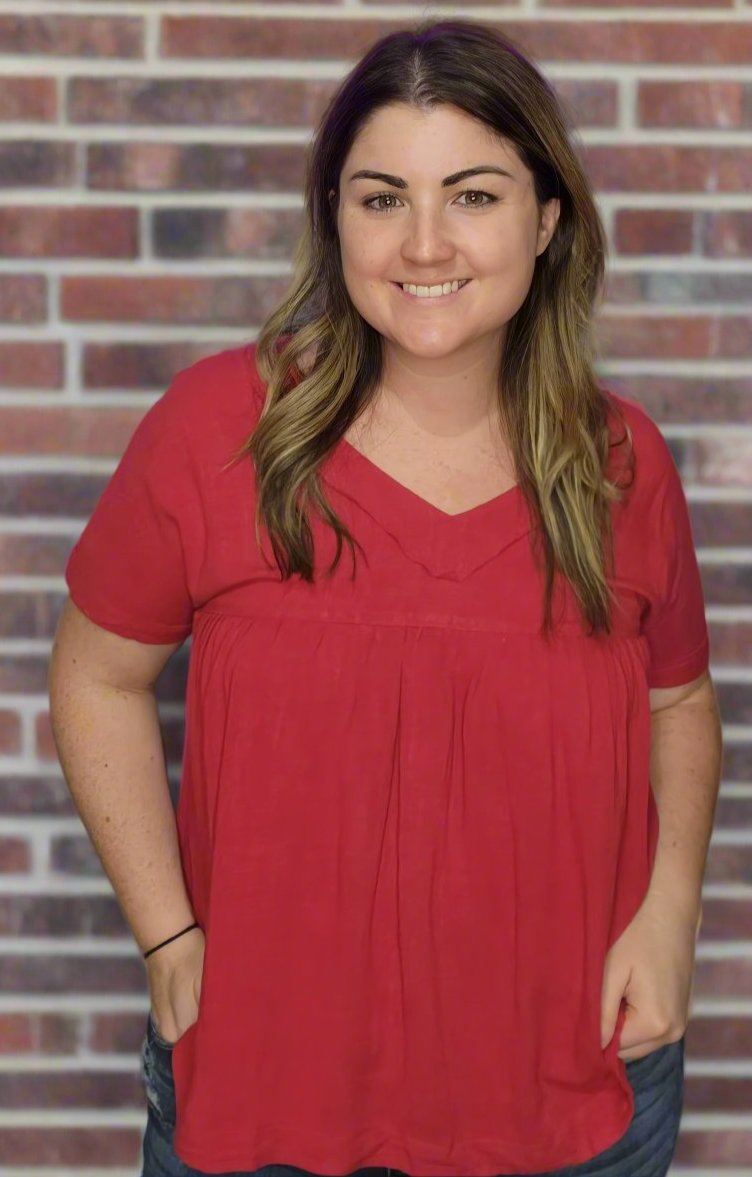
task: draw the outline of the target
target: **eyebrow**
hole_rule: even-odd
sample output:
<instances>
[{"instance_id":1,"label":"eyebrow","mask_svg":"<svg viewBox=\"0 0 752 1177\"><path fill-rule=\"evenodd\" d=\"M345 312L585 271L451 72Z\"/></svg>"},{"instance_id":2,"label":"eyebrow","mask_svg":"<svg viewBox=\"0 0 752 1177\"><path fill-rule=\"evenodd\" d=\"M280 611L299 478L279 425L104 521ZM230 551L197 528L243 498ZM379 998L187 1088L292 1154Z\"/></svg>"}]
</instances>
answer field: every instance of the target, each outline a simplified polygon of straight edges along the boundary
<instances>
[{"instance_id":1,"label":"eyebrow","mask_svg":"<svg viewBox=\"0 0 752 1177\"><path fill-rule=\"evenodd\" d=\"M445 177L441 182L441 187L449 187L471 176L487 173L495 173L509 178L516 182L516 177L500 167L493 165L481 165L465 169ZM397 188L404 189L409 187L408 183L401 177L367 169L362 169L352 174L349 178L349 182L359 179L378 180Z\"/></svg>"}]
</instances>

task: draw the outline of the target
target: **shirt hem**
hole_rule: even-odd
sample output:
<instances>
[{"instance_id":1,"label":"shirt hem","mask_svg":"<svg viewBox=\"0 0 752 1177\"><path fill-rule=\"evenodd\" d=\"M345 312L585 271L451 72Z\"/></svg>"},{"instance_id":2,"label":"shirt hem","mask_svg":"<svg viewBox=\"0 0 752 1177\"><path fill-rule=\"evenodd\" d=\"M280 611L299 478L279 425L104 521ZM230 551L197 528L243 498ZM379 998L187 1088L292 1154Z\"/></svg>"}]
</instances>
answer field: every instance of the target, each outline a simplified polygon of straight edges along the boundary
<instances>
[{"instance_id":1,"label":"shirt hem","mask_svg":"<svg viewBox=\"0 0 752 1177\"><path fill-rule=\"evenodd\" d=\"M311 1172L328 1174L332 1177L345 1177L364 1167L388 1167L408 1173L413 1177L457 1177L458 1171L473 1173L474 1177L497 1177L501 1174L538 1174L545 1171L573 1166L593 1160L617 1143L627 1132L634 1114L634 1103L627 1098L625 1111L616 1124L592 1133L567 1156L553 1156L551 1146L546 1150L530 1149L523 1155L519 1142L505 1146L500 1141L475 1142L467 1159L444 1163L437 1160L421 1162L414 1158L432 1150L419 1142L403 1138L402 1143L383 1143L389 1133L379 1133L380 1144L364 1149L353 1146L338 1154L331 1153L331 1136L315 1146L297 1137L293 1131L281 1128L278 1133L281 1144L259 1151L238 1149L218 1155L182 1144L174 1146L177 1157L186 1164L207 1173L224 1173L227 1169L253 1172L266 1166L276 1164L290 1165ZM493 1159L476 1159L481 1152L486 1157L495 1152ZM508 1159L512 1153L517 1158L514 1162ZM601 1125L603 1120L590 1113Z\"/></svg>"}]
</instances>

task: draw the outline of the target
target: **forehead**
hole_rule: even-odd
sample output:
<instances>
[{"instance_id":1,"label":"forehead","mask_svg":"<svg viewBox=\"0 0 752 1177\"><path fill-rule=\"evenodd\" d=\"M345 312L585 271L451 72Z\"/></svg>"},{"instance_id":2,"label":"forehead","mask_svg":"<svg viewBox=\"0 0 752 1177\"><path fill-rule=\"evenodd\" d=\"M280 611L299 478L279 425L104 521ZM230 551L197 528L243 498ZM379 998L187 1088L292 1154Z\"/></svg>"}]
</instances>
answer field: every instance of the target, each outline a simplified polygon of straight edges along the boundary
<instances>
[{"instance_id":1,"label":"forehead","mask_svg":"<svg viewBox=\"0 0 752 1177\"><path fill-rule=\"evenodd\" d=\"M464 166L471 166L483 162L493 162L520 176L527 172L513 143L476 118L455 107L444 104L431 108L417 108L404 104L390 104L374 112L360 128L347 156L346 163L394 171L399 163L403 177L406 169L443 175Z\"/></svg>"}]
</instances>

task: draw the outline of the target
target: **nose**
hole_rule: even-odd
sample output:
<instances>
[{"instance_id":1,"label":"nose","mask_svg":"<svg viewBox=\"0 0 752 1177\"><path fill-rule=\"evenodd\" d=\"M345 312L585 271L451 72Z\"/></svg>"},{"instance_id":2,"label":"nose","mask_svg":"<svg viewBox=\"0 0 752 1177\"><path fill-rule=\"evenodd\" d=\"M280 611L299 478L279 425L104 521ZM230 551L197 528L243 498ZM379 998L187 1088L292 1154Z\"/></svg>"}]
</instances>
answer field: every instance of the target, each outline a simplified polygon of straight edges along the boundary
<instances>
[{"instance_id":1,"label":"nose","mask_svg":"<svg viewBox=\"0 0 752 1177\"><path fill-rule=\"evenodd\" d=\"M437 269L447 268L446 264L455 256L456 248L449 231L440 213L429 209L412 212L409 216L401 250L404 259L415 264L414 269L427 268L435 264Z\"/></svg>"}]
</instances>

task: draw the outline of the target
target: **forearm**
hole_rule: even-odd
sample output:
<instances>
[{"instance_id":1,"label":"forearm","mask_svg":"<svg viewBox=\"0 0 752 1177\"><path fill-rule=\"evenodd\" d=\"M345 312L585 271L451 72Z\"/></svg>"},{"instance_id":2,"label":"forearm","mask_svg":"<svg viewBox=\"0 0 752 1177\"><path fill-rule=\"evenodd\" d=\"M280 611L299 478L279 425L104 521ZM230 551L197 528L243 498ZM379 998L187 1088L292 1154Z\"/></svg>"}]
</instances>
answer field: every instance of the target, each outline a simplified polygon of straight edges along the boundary
<instances>
[{"instance_id":1,"label":"forearm","mask_svg":"<svg viewBox=\"0 0 752 1177\"><path fill-rule=\"evenodd\" d=\"M659 835L648 894L676 904L699 924L702 902L702 886L721 776L722 752L721 722L713 686L710 680L703 689L680 703L651 713L650 777L659 817Z\"/></svg>"},{"instance_id":2,"label":"forearm","mask_svg":"<svg viewBox=\"0 0 752 1177\"><path fill-rule=\"evenodd\" d=\"M129 691L72 675L68 673L53 676L50 693L50 710L52 729L62 769L77 810L112 885L124 915L142 952L162 942L194 921L181 867L175 816L169 792L156 701L152 691Z\"/></svg>"}]
</instances>

